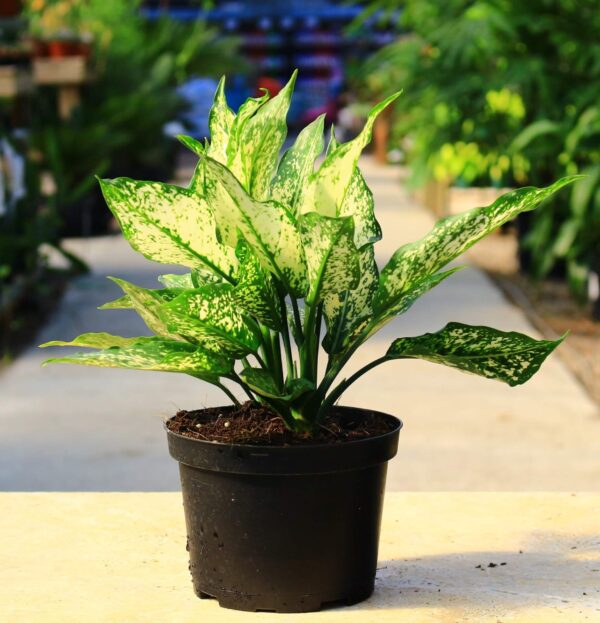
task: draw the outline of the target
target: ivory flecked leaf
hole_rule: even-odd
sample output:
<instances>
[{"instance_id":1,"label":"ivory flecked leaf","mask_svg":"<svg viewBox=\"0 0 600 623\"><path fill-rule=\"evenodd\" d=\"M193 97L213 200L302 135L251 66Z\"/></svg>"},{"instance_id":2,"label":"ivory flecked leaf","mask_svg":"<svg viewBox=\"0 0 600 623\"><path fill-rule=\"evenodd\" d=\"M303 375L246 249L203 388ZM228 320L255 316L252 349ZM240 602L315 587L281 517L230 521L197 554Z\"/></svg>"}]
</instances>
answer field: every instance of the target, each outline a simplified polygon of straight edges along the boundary
<instances>
[{"instance_id":1,"label":"ivory flecked leaf","mask_svg":"<svg viewBox=\"0 0 600 623\"><path fill-rule=\"evenodd\" d=\"M372 300L378 284L378 269L375 261L373 245L368 245L359 251L360 273L360 281L355 289L337 293L330 293L323 298L323 310L327 327L327 333L323 341L323 346L327 353L336 353L348 346L353 339L371 319L373 314L372 305Z\"/></svg>"},{"instance_id":2,"label":"ivory flecked leaf","mask_svg":"<svg viewBox=\"0 0 600 623\"><path fill-rule=\"evenodd\" d=\"M214 208L219 211L219 218L226 220L239 231L250 246L264 268L274 274L285 286L287 290L297 296L303 296L307 288L306 273L306 262L299 233L293 216L284 206L274 201L259 202L248 195L237 180L227 168L210 158L205 158L206 169L231 198L231 202L223 202Z\"/></svg>"},{"instance_id":3,"label":"ivory flecked leaf","mask_svg":"<svg viewBox=\"0 0 600 623\"><path fill-rule=\"evenodd\" d=\"M240 107L233 121L227 148L227 166L244 187L248 187L250 172L246 170L246 160L243 156L242 146L243 144L244 131L246 124L269 99L268 93L264 93L261 97L255 98L248 98Z\"/></svg>"},{"instance_id":4,"label":"ivory flecked leaf","mask_svg":"<svg viewBox=\"0 0 600 623\"><path fill-rule=\"evenodd\" d=\"M170 331L196 341L205 348L215 352L240 357L256 350L259 346L258 329L250 318L244 316L233 294L234 287L229 284L212 284L198 288L184 291L160 309L162 316Z\"/></svg>"},{"instance_id":5,"label":"ivory flecked leaf","mask_svg":"<svg viewBox=\"0 0 600 623\"><path fill-rule=\"evenodd\" d=\"M154 340L156 338L148 337L136 337L128 338L109 334L102 332L97 333L86 333L79 336L70 341L52 341L39 345L42 348L57 346L69 346L102 349L117 347L121 348L130 346L136 343L141 343Z\"/></svg>"},{"instance_id":6,"label":"ivory flecked leaf","mask_svg":"<svg viewBox=\"0 0 600 623\"><path fill-rule=\"evenodd\" d=\"M292 147L286 151L279 164L276 176L273 182L271 190L271 198L283 204L296 214L298 205L302 203L302 198L308 177L313 173L315 160L323 149L323 143L324 115L321 115L301 131Z\"/></svg>"},{"instance_id":7,"label":"ivory flecked leaf","mask_svg":"<svg viewBox=\"0 0 600 623\"><path fill-rule=\"evenodd\" d=\"M281 329L282 310L280 301L270 273L264 270L252 250L244 240L240 239L236 252L239 262L238 282L233 290L233 296L243 310L270 328L277 330Z\"/></svg>"},{"instance_id":8,"label":"ivory flecked leaf","mask_svg":"<svg viewBox=\"0 0 600 623\"><path fill-rule=\"evenodd\" d=\"M301 216L299 220L299 228L305 252L308 271L309 291L306 299L309 304L319 303L327 295L338 293L356 288L360 279L360 264L358 251L353 241L354 233L354 226L351 218L327 218L313 212Z\"/></svg>"},{"instance_id":9,"label":"ivory flecked leaf","mask_svg":"<svg viewBox=\"0 0 600 623\"><path fill-rule=\"evenodd\" d=\"M314 390L315 386L313 382L304 378L297 378L292 380L281 390L271 375L267 370L256 368L247 367L239 374L250 388L259 395L271 399L280 400L286 402L292 402L305 393Z\"/></svg>"},{"instance_id":10,"label":"ivory flecked leaf","mask_svg":"<svg viewBox=\"0 0 600 623\"><path fill-rule=\"evenodd\" d=\"M167 288L194 288L195 284L193 283L191 271L190 273L180 274L167 274L158 276L158 280L161 284Z\"/></svg>"},{"instance_id":11,"label":"ivory flecked leaf","mask_svg":"<svg viewBox=\"0 0 600 623\"><path fill-rule=\"evenodd\" d=\"M206 151L205 146L202 142L192 137L185 135L178 135L177 138L183 145L198 156L203 157Z\"/></svg>"},{"instance_id":12,"label":"ivory flecked leaf","mask_svg":"<svg viewBox=\"0 0 600 623\"><path fill-rule=\"evenodd\" d=\"M478 208L462 214L439 221L431 232L419 241L405 245L396 251L382 271L377 292L374 299L374 309L376 314L383 313L417 283L427 276L433 274L465 251L482 238L521 212L533 210L545 199L564 186L576 180L578 176L564 178L545 188L526 187L505 194L488 207Z\"/></svg>"},{"instance_id":13,"label":"ivory flecked leaf","mask_svg":"<svg viewBox=\"0 0 600 623\"><path fill-rule=\"evenodd\" d=\"M323 216L334 217L339 216L341 207L360 155L362 151L371 139L373 125L378 115L382 111L400 95L396 93L373 108L361 133L354 139L330 149L320 168L310 176L299 212L304 213L315 211Z\"/></svg>"},{"instance_id":14,"label":"ivory flecked leaf","mask_svg":"<svg viewBox=\"0 0 600 623\"><path fill-rule=\"evenodd\" d=\"M220 244L217 238L215 218L207 203L198 193L167 184L151 182L140 182L125 178L100 181L103 194L109 207L119 222L125 236L133 248L148 258L163 263L174 263L193 268L201 268L215 273L224 278L232 281L236 270L237 262L233 249Z\"/></svg>"},{"instance_id":15,"label":"ivory flecked leaf","mask_svg":"<svg viewBox=\"0 0 600 623\"><path fill-rule=\"evenodd\" d=\"M437 333L429 333L416 337L400 338L394 341L386 354L389 359L404 358L416 358L446 365L466 372L501 381L513 386L524 383L536 373L548 355L561 343L564 338L555 341L537 340L517 332L505 332L482 326L471 326L458 323L450 323Z\"/></svg>"},{"instance_id":16,"label":"ivory flecked leaf","mask_svg":"<svg viewBox=\"0 0 600 623\"><path fill-rule=\"evenodd\" d=\"M42 365L53 363L68 363L104 367L130 368L134 369L186 373L211 382L216 382L221 375L230 374L233 370L233 361L215 353L185 342L179 342L155 338L142 338L134 342L121 346L116 346L94 352L75 353L69 356L49 359Z\"/></svg>"},{"instance_id":17,"label":"ivory flecked leaf","mask_svg":"<svg viewBox=\"0 0 600 623\"><path fill-rule=\"evenodd\" d=\"M355 166L349 185L339 210L339 216L348 216L353 218L355 228L354 239L356 246L360 249L368 244L372 244L380 240L382 236L381 228L375 216L373 195L366 182L358 166Z\"/></svg>"},{"instance_id":18,"label":"ivory flecked leaf","mask_svg":"<svg viewBox=\"0 0 600 623\"><path fill-rule=\"evenodd\" d=\"M114 300L107 302L97 308L101 310L116 309L135 309L128 295L124 295Z\"/></svg>"},{"instance_id":19,"label":"ivory flecked leaf","mask_svg":"<svg viewBox=\"0 0 600 623\"><path fill-rule=\"evenodd\" d=\"M238 147L241 153L246 179L244 186L252 197L259 200L267 200L270 194L271 181L276 171L279 158L279 154L287 135L286 117L289 108L297 74L296 70L289 81L276 96L268 100L243 126L238 142Z\"/></svg>"},{"instance_id":20,"label":"ivory flecked leaf","mask_svg":"<svg viewBox=\"0 0 600 623\"><path fill-rule=\"evenodd\" d=\"M151 290L140 287L118 278L108 277L124 291L132 306L148 327L152 331L158 336L175 340L182 340L181 336L175 333L170 331L162 316L161 310L165 303L174 298L180 292L177 290L163 289L159 290Z\"/></svg>"},{"instance_id":21,"label":"ivory flecked leaf","mask_svg":"<svg viewBox=\"0 0 600 623\"><path fill-rule=\"evenodd\" d=\"M227 147L235 116L233 112L229 107L227 103L224 89L225 85L225 77L222 77L219 83L209 115L210 143L207 150L207 155L224 164L227 164Z\"/></svg>"}]
</instances>

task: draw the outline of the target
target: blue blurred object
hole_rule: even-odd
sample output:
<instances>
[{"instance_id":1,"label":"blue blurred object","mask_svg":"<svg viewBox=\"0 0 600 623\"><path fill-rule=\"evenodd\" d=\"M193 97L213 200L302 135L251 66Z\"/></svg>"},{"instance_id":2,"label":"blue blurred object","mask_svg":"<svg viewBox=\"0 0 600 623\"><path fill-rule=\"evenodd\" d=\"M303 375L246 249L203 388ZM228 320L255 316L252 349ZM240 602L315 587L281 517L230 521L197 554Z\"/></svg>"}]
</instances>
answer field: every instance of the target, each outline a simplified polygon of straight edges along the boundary
<instances>
[{"instance_id":1,"label":"blue blurred object","mask_svg":"<svg viewBox=\"0 0 600 623\"><path fill-rule=\"evenodd\" d=\"M214 93L217 87L217 81L212 78L202 77L197 77L185 83L178 88L178 92L189 104L189 109L185 114L183 120L189 127L188 132L193 136L197 138L203 138L209 136L208 120L209 112L212 104Z\"/></svg>"}]
</instances>

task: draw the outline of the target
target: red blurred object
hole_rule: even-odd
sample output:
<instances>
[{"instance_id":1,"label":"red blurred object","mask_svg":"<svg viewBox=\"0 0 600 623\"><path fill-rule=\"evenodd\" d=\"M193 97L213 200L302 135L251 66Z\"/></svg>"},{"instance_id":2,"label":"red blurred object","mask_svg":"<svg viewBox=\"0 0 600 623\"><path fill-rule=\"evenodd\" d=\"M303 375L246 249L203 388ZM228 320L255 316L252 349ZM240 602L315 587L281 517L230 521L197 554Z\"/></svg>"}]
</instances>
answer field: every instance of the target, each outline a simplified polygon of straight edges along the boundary
<instances>
[{"instance_id":1,"label":"red blurred object","mask_svg":"<svg viewBox=\"0 0 600 623\"><path fill-rule=\"evenodd\" d=\"M21 0L0 0L0 17L6 18L18 16L21 12L22 8L22 4Z\"/></svg>"},{"instance_id":2,"label":"red blurred object","mask_svg":"<svg viewBox=\"0 0 600 623\"><path fill-rule=\"evenodd\" d=\"M283 87L282 83L276 79L266 76L260 76L257 81L257 96L261 96L263 93L260 89L266 89L269 93L271 97L275 97Z\"/></svg>"}]
</instances>

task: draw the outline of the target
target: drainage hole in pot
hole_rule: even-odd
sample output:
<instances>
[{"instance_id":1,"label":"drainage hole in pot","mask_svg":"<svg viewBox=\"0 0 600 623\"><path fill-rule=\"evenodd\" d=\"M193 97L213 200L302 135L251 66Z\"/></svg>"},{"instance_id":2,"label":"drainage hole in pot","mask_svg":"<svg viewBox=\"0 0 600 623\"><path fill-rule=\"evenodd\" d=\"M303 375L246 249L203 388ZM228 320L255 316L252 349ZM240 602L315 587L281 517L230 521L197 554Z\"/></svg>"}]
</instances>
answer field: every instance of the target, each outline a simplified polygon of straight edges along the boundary
<instances>
[{"instance_id":1,"label":"drainage hole in pot","mask_svg":"<svg viewBox=\"0 0 600 623\"><path fill-rule=\"evenodd\" d=\"M265 609L259 608L254 610L254 611L258 613L275 613L278 611L274 609Z\"/></svg>"}]
</instances>

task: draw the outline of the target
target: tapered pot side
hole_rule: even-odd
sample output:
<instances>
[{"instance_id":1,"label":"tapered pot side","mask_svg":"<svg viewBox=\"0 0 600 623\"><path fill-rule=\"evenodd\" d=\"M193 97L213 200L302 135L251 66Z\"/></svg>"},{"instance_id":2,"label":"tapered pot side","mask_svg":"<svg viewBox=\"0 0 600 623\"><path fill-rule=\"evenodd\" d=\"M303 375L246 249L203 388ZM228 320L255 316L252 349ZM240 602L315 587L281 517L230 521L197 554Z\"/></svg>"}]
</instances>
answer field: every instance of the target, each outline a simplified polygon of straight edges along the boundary
<instances>
[{"instance_id":1,"label":"tapered pot side","mask_svg":"<svg viewBox=\"0 0 600 623\"><path fill-rule=\"evenodd\" d=\"M304 612L319 610L327 605L356 603L369 597L373 590L377 561L379 534L388 461L395 456L402 422L390 415L384 415L395 424L391 431L383 435L337 444L281 446L230 445L192 439L167 430L170 455L179 462L192 577L195 593L202 598L216 598L222 607L251 611ZM345 414L357 416L364 410L342 407Z\"/></svg>"}]
</instances>

